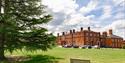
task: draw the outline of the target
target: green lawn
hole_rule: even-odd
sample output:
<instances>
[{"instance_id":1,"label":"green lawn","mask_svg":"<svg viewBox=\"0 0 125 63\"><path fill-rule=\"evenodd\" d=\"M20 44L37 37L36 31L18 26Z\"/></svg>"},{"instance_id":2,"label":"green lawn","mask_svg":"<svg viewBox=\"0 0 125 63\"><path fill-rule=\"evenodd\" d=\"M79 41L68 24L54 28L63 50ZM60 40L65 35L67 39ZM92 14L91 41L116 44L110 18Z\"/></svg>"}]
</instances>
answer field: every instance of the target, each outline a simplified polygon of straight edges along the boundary
<instances>
[{"instance_id":1,"label":"green lawn","mask_svg":"<svg viewBox=\"0 0 125 63\"><path fill-rule=\"evenodd\" d=\"M27 51L20 52L18 51L13 53L12 55L20 55L27 56L27 55L31 57L31 59L27 61L21 62L19 63L49 63L53 61L57 61L59 63L70 63L70 58L75 58L80 59L91 60L91 63L125 63L125 49L113 49L109 48L105 49L107 48L99 49L82 49L66 48L61 48L55 47L57 48L53 48L53 49L46 52L41 51L33 52L25 52ZM6 53L7 56L10 55L12 54Z\"/></svg>"}]
</instances>

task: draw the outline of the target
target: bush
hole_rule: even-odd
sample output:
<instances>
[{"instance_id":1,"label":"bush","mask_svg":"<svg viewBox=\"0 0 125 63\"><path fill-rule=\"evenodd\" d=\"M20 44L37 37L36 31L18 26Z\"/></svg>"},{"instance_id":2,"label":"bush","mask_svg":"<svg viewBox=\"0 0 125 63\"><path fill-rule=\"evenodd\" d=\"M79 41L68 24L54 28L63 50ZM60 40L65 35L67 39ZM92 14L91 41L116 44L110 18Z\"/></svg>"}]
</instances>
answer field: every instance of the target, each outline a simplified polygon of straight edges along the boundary
<instances>
[{"instance_id":1,"label":"bush","mask_svg":"<svg viewBox=\"0 0 125 63\"><path fill-rule=\"evenodd\" d=\"M125 45L124 44L122 48L125 49Z\"/></svg>"},{"instance_id":2,"label":"bush","mask_svg":"<svg viewBox=\"0 0 125 63\"><path fill-rule=\"evenodd\" d=\"M87 47L82 47L82 49L85 49Z\"/></svg>"}]
</instances>

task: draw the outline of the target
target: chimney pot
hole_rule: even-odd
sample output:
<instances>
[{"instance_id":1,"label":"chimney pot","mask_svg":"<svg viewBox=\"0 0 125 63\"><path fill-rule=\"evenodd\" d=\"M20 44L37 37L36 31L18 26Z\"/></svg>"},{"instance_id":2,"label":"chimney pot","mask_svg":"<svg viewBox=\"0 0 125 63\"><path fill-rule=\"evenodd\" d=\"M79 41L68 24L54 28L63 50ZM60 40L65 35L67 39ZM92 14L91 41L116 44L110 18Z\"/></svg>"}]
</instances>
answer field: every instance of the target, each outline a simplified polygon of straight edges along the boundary
<instances>
[{"instance_id":1,"label":"chimney pot","mask_svg":"<svg viewBox=\"0 0 125 63\"><path fill-rule=\"evenodd\" d=\"M72 32L72 30L70 30L70 35Z\"/></svg>"},{"instance_id":2,"label":"chimney pot","mask_svg":"<svg viewBox=\"0 0 125 63\"><path fill-rule=\"evenodd\" d=\"M83 27L81 27L81 31L83 31Z\"/></svg>"},{"instance_id":3,"label":"chimney pot","mask_svg":"<svg viewBox=\"0 0 125 63\"><path fill-rule=\"evenodd\" d=\"M106 36L107 36L107 32L103 32L103 35Z\"/></svg>"},{"instance_id":4,"label":"chimney pot","mask_svg":"<svg viewBox=\"0 0 125 63\"><path fill-rule=\"evenodd\" d=\"M65 35L65 32L62 32L62 35Z\"/></svg>"},{"instance_id":5,"label":"chimney pot","mask_svg":"<svg viewBox=\"0 0 125 63\"><path fill-rule=\"evenodd\" d=\"M59 33L57 33L57 36L59 36Z\"/></svg>"},{"instance_id":6,"label":"chimney pot","mask_svg":"<svg viewBox=\"0 0 125 63\"><path fill-rule=\"evenodd\" d=\"M112 35L112 29L109 29L109 35Z\"/></svg>"},{"instance_id":7,"label":"chimney pot","mask_svg":"<svg viewBox=\"0 0 125 63\"><path fill-rule=\"evenodd\" d=\"M75 29L73 29L73 33L75 33Z\"/></svg>"},{"instance_id":8,"label":"chimney pot","mask_svg":"<svg viewBox=\"0 0 125 63\"><path fill-rule=\"evenodd\" d=\"M90 27L88 27L88 31L90 31Z\"/></svg>"}]
</instances>

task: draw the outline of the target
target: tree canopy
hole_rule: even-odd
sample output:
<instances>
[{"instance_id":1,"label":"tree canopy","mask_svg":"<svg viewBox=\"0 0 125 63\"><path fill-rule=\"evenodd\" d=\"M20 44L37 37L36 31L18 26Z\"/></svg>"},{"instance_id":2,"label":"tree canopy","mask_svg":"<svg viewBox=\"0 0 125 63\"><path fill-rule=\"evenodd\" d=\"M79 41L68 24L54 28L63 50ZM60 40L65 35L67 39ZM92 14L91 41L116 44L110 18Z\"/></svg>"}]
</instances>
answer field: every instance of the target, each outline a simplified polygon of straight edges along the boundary
<instances>
[{"instance_id":1,"label":"tree canopy","mask_svg":"<svg viewBox=\"0 0 125 63\"><path fill-rule=\"evenodd\" d=\"M46 7L41 4L41 0L0 0L0 59L4 58L4 51L7 50L11 52L16 49L21 49L23 48L29 50L36 50L38 49L46 51L49 48L54 45L55 40L55 36L52 35L54 34L48 34L45 32L49 31L45 28L37 25L47 24L45 23L49 22L52 18L52 16L50 15L45 11Z\"/></svg>"}]
</instances>

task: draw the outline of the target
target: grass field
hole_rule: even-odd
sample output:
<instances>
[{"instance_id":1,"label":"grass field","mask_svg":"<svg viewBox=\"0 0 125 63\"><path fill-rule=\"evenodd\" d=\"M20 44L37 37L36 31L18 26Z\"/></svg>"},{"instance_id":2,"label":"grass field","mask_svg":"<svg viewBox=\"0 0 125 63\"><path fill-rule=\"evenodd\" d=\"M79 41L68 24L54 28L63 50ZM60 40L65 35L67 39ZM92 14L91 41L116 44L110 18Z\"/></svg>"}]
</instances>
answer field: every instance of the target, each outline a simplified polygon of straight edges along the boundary
<instances>
[{"instance_id":1,"label":"grass field","mask_svg":"<svg viewBox=\"0 0 125 63\"><path fill-rule=\"evenodd\" d=\"M61 48L58 47L54 48L52 50L48 50L47 52L40 51L34 52L28 52L24 51L22 52L16 51L12 54L8 53L6 53L7 57L9 55L17 55L26 56L30 56L31 58L32 59L22 62L18 62L21 63L49 63L53 61L55 61L59 63L70 63L70 58L75 58L80 59L91 60L91 63L125 63L125 49L113 49L109 48L105 49L107 48L97 49L82 49L66 48Z\"/></svg>"}]
</instances>

